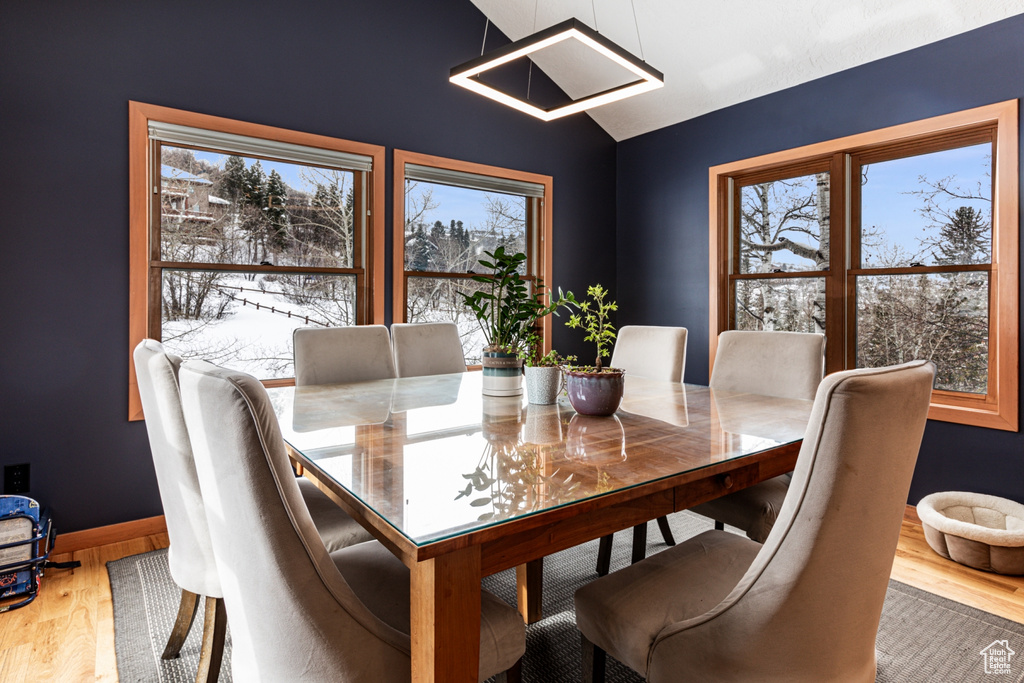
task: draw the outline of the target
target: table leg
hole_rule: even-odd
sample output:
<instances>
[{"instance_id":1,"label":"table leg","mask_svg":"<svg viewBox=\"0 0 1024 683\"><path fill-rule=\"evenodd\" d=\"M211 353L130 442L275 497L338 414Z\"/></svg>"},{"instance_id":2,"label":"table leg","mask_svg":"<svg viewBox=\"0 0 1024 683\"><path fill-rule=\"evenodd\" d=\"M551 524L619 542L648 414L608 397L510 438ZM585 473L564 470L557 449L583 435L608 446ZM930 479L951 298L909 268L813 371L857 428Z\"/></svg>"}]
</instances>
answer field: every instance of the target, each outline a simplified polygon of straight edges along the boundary
<instances>
[{"instance_id":1,"label":"table leg","mask_svg":"<svg viewBox=\"0 0 1024 683\"><path fill-rule=\"evenodd\" d=\"M543 571L543 557L516 567L518 608L526 624L531 624L540 621L542 617Z\"/></svg>"},{"instance_id":2,"label":"table leg","mask_svg":"<svg viewBox=\"0 0 1024 683\"><path fill-rule=\"evenodd\" d=\"M479 546L472 546L444 555L419 562L411 570L410 596L412 679L413 683L476 683L478 679L481 612L480 592L481 570Z\"/></svg>"},{"instance_id":3,"label":"table leg","mask_svg":"<svg viewBox=\"0 0 1024 683\"><path fill-rule=\"evenodd\" d=\"M634 564L643 560L646 556L647 534L647 529L648 525L645 521L644 523L637 525L633 528L633 534L631 564Z\"/></svg>"}]
</instances>

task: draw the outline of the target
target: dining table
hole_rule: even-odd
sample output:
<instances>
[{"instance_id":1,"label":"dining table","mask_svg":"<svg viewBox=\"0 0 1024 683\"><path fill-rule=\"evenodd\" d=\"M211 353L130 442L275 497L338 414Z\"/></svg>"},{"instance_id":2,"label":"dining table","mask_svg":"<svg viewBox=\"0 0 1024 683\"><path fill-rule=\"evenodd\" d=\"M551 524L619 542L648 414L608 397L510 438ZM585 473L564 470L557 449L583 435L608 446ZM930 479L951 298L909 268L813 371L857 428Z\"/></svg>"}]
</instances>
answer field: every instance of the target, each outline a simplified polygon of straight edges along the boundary
<instances>
[{"instance_id":1,"label":"dining table","mask_svg":"<svg viewBox=\"0 0 1024 683\"><path fill-rule=\"evenodd\" d=\"M793 470L813 402L714 389L626 375L623 401L615 414L604 417L577 414L563 396L553 405L529 404L526 396L492 397L483 395L480 371L443 375L267 389L292 459L326 494L364 526L409 568L412 681L476 682L478 676L481 578L514 567L519 610L528 624L540 619L545 556L733 492Z\"/></svg>"}]
</instances>

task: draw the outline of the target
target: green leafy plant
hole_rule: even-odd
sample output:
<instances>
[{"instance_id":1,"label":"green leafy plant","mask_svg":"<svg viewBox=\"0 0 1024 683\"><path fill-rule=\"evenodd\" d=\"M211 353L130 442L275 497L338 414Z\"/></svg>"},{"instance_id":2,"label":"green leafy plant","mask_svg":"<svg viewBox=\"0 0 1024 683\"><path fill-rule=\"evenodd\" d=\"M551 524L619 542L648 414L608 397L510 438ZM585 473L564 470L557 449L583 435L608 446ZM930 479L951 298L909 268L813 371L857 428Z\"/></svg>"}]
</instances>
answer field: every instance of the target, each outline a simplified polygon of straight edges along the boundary
<instances>
[{"instance_id":1,"label":"green leafy plant","mask_svg":"<svg viewBox=\"0 0 1024 683\"><path fill-rule=\"evenodd\" d=\"M570 292L566 297L559 291L559 299L543 305L544 283L538 278L535 293L531 293L528 280L518 272L528 257L522 253L508 254L502 245L493 252L484 252L487 259L479 258L479 263L492 271L489 275L474 275L472 279L487 286L471 294L461 294L465 304L474 314L487 343L485 350L519 354L529 348L537 320L574 301Z\"/></svg>"},{"instance_id":2,"label":"green leafy plant","mask_svg":"<svg viewBox=\"0 0 1024 683\"><path fill-rule=\"evenodd\" d=\"M582 329L586 332L585 341L596 343L597 348L597 354L593 369L597 372L602 371L602 358L611 356L609 348L615 338L615 328L609 318L611 312L617 311L617 303L613 301L605 302L605 298L608 293L599 283L588 287L587 294L589 298L582 301L576 301L571 292L566 295L568 304L578 309L577 313L571 314L569 319L566 323L567 327L575 329Z\"/></svg>"},{"instance_id":3,"label":"green leafy plant","mask_svg":"<svg viewBox=\"0 0 1024 683\"><path fill-rule=\"evenodd\" d=\"M557 350L553 349L546 353L543 353L542 341L539 335L535 333L531 333L528 338L526 343L523 348L519 351L519 357L524 361L524 365L528 367L556 367L575 362L577 360L576 356L562 356Z\"/></svg>"}]
</instances>

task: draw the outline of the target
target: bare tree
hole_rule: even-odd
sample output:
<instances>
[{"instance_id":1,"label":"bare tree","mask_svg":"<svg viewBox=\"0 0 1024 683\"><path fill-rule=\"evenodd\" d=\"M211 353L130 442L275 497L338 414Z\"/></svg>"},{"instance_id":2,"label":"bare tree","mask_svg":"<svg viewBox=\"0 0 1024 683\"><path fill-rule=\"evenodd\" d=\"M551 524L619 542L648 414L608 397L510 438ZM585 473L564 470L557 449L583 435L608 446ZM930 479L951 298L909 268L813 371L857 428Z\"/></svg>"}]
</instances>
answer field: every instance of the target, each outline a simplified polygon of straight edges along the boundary
<instances>
[{"instance_id":1,"label":"bare tree","mask_svg":"<svg viewBox=\"0 0 1024 683\"><path fill-rule=\"evenodd\" d=\"M776 256L784 252L805 262L812 270L829 270L830 211L829 173L818 173L813 176L813 185L807 177L751 185L743 188L740 212L741 273L783 273L793 270L792 258L778 263ZM807 282L795 280L744 280L737 288L737 306L753 326L762 329L796 329L802 331L825 332L825 283L823 277L813 280L815 292L808 318L811 329L807 329L793 313L800 308L798 299L806 299ZM780 325L780 306L798 304L785 310L786 326Z\"/></svg>"}]
</instances>

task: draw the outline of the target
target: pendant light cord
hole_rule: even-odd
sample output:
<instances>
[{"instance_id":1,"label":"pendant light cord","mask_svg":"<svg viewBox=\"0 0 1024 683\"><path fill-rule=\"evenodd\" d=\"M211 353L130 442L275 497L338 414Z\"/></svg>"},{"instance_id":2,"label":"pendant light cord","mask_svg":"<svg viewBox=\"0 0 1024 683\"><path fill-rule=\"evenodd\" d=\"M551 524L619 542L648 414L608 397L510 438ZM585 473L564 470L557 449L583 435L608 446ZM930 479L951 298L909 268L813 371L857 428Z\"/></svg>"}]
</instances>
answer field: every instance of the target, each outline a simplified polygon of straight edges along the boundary
<instances>
[{"instance_id":1,"label":"pendant light cord","mask_svg":"<svg viewBox=\"0 0 1024 683\"><path fill-rule=\"evenodd\" d=\"M530 96L532 81L532 75L533 61L531 58L527 57L529 63L528 76L528 81L526 95L526 100L530 101ZM532 33L536 33L539 0L535 0L535 9L533 27Z\"/></svg>"},{"instance_id":2,"label":"pendant light cord","mask_svg":"<svg viewBox=\"0 0 1024 683\"><path fill-rule=\"evenodd\" d=\"M485 29L483 35L483 39L481 49L481 56L483 56L485 50L487 34L488 29L489 25L489 18L484 17L486 18Z\"/></svg>"},{"instance_id":3,"label":"pendant light cord","mask_svg":"<svg viewBox=\"0 0 1024 683\"><path fill-rule=\"evenodd\" d=\"M644 53L638 25L637 17L636 17L634 0L631 0L631 4L634 20L635 27L640 51L640 56L642 61L646 61L644 55Z\"/></svg>"},{"instance_id":4,"label":"pendant light cord","mask_svg":"<svg viewBox=\"0 0 1024 683\"><path fill-rule=\"evenodd\" d=\"M594 29L595 31L599 31L596 18L596 9L594 0L592 0L592 12L594 25Z\"/></svg>"}]
</instances>

